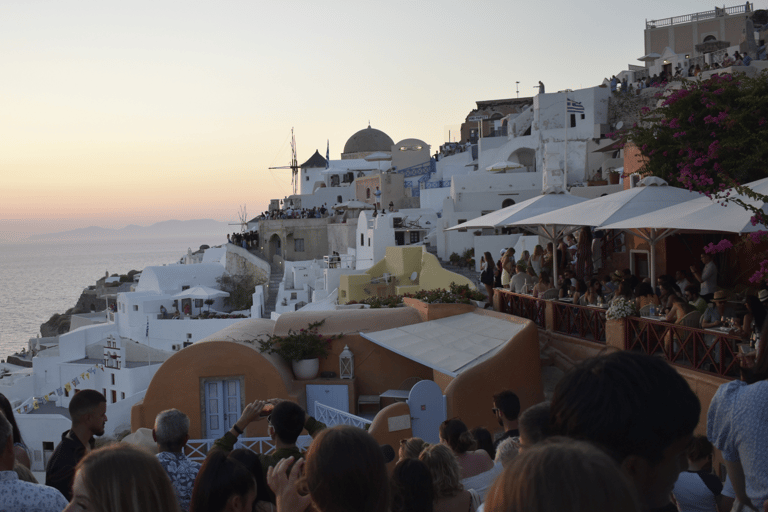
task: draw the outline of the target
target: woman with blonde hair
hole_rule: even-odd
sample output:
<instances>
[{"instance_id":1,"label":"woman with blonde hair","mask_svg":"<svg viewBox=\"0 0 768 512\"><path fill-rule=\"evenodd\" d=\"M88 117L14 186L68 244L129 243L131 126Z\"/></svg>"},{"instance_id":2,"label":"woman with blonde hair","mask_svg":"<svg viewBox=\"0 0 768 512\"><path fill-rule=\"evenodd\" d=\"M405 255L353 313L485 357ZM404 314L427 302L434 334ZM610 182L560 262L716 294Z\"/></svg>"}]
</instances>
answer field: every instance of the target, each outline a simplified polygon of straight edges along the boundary
<instances>
[{"instance_id":1,"label":"woman with blonde hair","mask_svg":"<svg viewBox=\"0 0 768 512\"><path fill-rule=\"evenodd\" d=\"M608 455L589 443L562 438L553 439L521 452L516 456L488 491L484 510L488 512L573 512L592 511L639 512L640 508L632 485L617 465Z\"/></svg>"},{"instance_id":2,"label":"woman with blonde hair","mask_svg":"<svg viewBox=\"0 0 768 512\"><path fill-rule=\"evenodd\" d=\"M65 512L92 510L116 512L151 512L180 511L173 486L167 474L156 457L148 452L127 444L114 444L91 452L80 461L76 468L73 486L73 497Z\"/></svg>"},{"instance_id":3,"label":"woman with blonde hair","mask_svg":"<svg viewBox=\"0 0 768 512\"><path fill-rule=\"evenodd\" d=\"M514 257L515 252L513 248L508 248L504 254L501 259L501 266L502 270L501 279L501 284L503 288L508 288L515 264Z\"/></svg>"},{"instance_id":4,"label":"woman with blonde hair","mask_svg":"<svg viewBox=\"0 0 768 512\"><path fill-rule=\"evenodd\" d=\"M431 445L422 452L419 459L427 465L432 476L435 512L474 512L480 504L480 497L475 493L465 490L460 481L460 467L452 451L444 444Z\"/></svg>"},{"instance_id":5,"label":"woman with blonde hair","mask_svg":"<svg viewBox=\"0 0 768 512\"><path fill-rule=\"evenodd\" d=\"M399 461L411 458L418 459L421 451L429 445L423 439L416 437L400 440L399 456Z\"/></svg>"}]
</instances>

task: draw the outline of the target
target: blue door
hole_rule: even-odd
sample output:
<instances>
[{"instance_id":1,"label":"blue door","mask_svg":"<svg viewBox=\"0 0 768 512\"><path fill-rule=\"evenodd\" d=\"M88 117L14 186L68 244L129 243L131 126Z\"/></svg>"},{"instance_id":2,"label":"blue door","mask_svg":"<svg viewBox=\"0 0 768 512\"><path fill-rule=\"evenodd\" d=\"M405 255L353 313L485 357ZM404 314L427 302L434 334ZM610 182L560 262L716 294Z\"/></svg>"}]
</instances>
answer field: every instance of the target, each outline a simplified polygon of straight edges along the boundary
<instances>
[{"instance_id":1,"label":"blue door","mask_svg":"<svg viewBox=\"0 0 768 512\"><path fill-rule=\"evenodd\" d=\"M414 385L410 392L407 402L410 409L413 436L418 437L429 443L439 443L439 426L446 418L447 411L446 400L440 388L433 380L421 380Z\"/></svg>"}]
</instances>

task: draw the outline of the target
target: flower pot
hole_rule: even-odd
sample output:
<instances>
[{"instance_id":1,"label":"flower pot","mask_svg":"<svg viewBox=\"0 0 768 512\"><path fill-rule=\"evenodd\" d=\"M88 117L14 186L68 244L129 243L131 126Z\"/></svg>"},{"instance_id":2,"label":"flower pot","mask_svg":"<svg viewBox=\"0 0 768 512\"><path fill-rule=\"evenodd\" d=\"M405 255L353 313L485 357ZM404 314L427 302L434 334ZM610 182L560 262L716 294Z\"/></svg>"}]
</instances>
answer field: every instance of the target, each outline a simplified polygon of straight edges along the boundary
<instances>
[{"instance_id":1,"label":"flower pot","mask_svg":"<svg viewBox=\"0 0 768 512\"><path fill-rule=\"evenodd\" d=\"M314 358L312 359L305 359L296 361L292 361L292 366L293 372L297 380L310 380L316 378L319 372L319 358Z\"/></svg>"}]
</instances>

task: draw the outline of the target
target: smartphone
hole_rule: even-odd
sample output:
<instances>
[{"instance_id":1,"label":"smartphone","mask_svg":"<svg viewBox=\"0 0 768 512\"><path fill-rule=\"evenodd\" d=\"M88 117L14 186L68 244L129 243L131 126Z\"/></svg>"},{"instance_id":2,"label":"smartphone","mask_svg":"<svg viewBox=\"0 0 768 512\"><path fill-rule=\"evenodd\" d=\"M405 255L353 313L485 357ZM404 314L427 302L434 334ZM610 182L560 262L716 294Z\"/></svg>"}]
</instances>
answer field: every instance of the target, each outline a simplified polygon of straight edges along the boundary
<instances>
[{"instance_id":1,"label":"smartphone","mask_svg":"<svg viewBox=\"0 0 768 512\"><path fill-rule=\"evenodd\" d=\"M274 404L268 403L263 408L260 413L260 416L267 416L271 414L273 412L274 408Z\"/></svg>"}]
</instances>

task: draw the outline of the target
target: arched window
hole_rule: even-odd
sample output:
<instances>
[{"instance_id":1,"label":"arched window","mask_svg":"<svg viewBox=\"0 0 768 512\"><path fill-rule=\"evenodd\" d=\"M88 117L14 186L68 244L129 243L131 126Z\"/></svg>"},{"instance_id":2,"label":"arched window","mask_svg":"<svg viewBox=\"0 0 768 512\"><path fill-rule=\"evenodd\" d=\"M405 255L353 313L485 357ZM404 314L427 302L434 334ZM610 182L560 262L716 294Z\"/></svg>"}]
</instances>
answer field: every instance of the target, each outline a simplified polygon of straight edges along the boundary
<instances>
[{"instance_id":1,"label":"arched window","mask_svg":"<svg viewBox=\"0 0 768 512\"><path fill-rule=\"evenodd\" d=\"M716 39L716 37L712 35L709 35L704 38L703 42L708 42L717 40Z\"/></svg>"},{"instance_id":2,"label":"arched window","mask_svg":"<svg viewBox=\"0 0 768 512\"><path fill-rule=\"evenodd\" d=\"M511 206L515 204L515 201L509 197L502 202L502 208L505 208Z\"/></svg>"}]
</instances>

